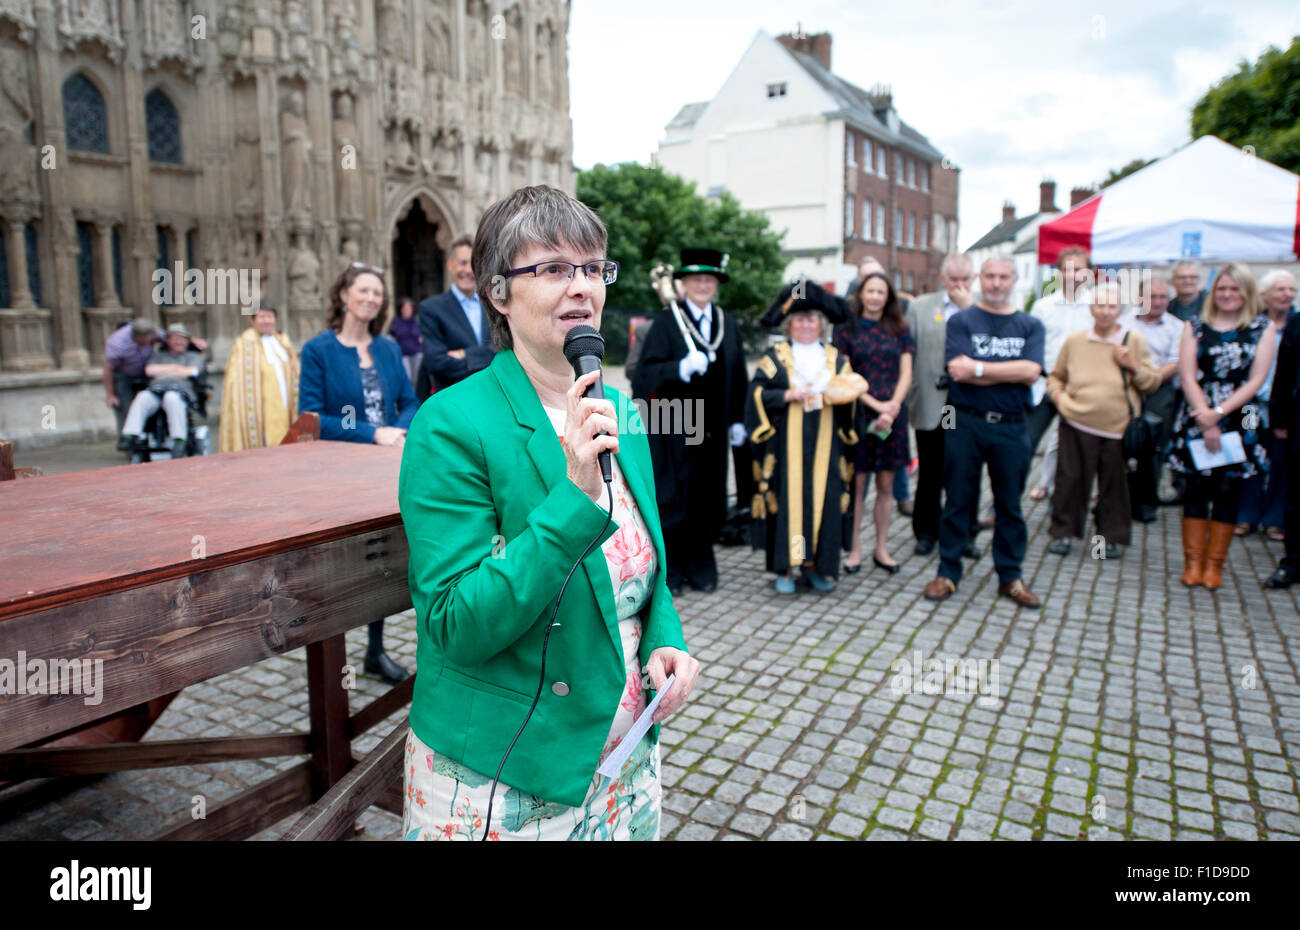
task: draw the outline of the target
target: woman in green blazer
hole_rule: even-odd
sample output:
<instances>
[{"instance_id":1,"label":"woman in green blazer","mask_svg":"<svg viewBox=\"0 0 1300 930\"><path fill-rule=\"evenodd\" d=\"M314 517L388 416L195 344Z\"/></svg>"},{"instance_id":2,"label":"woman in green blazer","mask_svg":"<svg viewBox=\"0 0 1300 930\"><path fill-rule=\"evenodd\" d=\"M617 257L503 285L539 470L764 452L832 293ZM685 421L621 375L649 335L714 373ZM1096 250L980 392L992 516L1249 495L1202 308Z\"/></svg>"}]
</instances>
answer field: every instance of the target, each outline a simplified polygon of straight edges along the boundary
<instances>
[{"instance_id":1,"label":"woman in green blazer","mask_svg":"<svg viewBox=\"0 0 1300 930\"><path fill-rule=\"evenodd\" d=\"M700 664L687 654L678 615L665 585L664 553L645 429L626 396L607 388L605 401L581 397L594 375L577 379L562 352L565 335L575 325L599 326L606 288L616 278L617 264L606 261L606 230L592 211L560 190L542 186L520 189L484 213L473 249L473 268L498 352L491 366L428 399L408 430L398 496L410 550L409 580L418 629L417 673L406 750L404 835L411 839L657 838L659 817L658 722L681 707L692 689ZM647 704L647 689L661 689L670 673L677 676L655 713L655 724L612 779L595 772ZM589 543L599 539L570 581L548 642L540 701L509 755L493 794L491 781L538 691L544 637L560 586ZM615 480L607 491L596 460L600 451L614 452Z\"/></svg>"}]
</instances>

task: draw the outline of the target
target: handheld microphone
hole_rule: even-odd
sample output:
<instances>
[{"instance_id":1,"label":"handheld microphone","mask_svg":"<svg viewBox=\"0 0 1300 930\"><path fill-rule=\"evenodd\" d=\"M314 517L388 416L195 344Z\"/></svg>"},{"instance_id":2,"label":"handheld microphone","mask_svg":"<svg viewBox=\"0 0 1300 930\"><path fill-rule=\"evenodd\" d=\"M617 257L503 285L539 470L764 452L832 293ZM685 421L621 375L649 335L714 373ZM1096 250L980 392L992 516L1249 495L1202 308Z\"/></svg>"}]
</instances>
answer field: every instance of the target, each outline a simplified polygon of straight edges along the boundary
<instances>
[{"instance_id":1,"label":"handheld microphone","mask_svg":"<svg viewBox=\"0 0 1300 930\"><path fill-rule=\"evenodd\" d=\"M605 348L605 341L596 329L588 325L580 325L571 328L565 338L563 353L574 369L576 378L594 371L600 372ZM608 485L612 480L611 456L607 450L597 454L604 482ZM603 383L603 376L599 376L583 395L586 397L601 400L605 399ZM608 435L602 431L601 435Z\"/></svg>"}]
</instances>

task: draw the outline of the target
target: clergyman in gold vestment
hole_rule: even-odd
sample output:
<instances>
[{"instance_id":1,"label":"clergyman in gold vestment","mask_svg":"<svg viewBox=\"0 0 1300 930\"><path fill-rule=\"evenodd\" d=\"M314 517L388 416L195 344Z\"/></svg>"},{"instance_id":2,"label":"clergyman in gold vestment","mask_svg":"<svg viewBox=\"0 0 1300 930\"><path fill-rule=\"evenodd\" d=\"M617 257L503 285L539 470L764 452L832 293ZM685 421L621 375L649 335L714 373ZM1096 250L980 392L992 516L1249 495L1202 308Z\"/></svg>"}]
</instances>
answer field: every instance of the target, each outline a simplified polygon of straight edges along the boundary
<instances>
[{"instance_id":1,"label":"clergyman in gold vestment","mask_svg":"<svg viewBox=\"0 0 1300 930\"><path fill-rule=\"evenodd\" d=\"M254 316L253 326L245 330L235 341L226 367L220 426L220 452L227 452L279 444L297 415L299 371L299 361L288 338L276 331L277 315L275 308L263 300Z\"/></svg>"}]
</instances>

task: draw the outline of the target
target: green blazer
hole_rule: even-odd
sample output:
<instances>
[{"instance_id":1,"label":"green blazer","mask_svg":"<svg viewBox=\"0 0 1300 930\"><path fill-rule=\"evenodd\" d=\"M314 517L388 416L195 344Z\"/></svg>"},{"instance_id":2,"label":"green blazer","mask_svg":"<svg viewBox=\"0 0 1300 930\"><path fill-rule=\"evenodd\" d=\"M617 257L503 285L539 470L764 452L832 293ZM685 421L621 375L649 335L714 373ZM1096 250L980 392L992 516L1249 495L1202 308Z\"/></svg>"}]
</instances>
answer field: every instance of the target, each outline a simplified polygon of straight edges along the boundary
<instances>
[{"instance_id":1,"label":"green blazer","mask_svg":"<svg viewBox=\"0 0 1300 930\"><path fill-rule=\"evenodd\" d=\"M418 624L417 674L410 714L411 729L431 748L491 778L537 691L543 633L566 573L604 524L607 513L567 478L565 454L534 389L512 351L503 351L482 371L433 395L422 406L407 433L399 481L399 504L410 550L409 584ZM548 647L546 679L536 711L508 758L501 783L550 801L577 807L586 796L627 678L608 568L598 544L569 582ZM665 557L648 442L635 406L620 392L605 388L623 423L618 461L653 540L659 567L642 617L641 664L661 645L686 650L679 618L665 584ZM618 529L612 520L601 543Z\"/></svg>"}]
</instances>

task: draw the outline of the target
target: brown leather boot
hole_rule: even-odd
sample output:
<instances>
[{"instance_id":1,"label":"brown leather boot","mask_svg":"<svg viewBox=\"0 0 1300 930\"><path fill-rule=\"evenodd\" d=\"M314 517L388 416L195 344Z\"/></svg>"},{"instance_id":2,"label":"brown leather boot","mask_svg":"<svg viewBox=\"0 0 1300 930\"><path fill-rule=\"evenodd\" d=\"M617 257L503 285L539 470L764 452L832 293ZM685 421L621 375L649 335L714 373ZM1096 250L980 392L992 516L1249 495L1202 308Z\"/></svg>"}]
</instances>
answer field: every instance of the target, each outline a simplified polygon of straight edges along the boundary
<instances>
[{"instance_id":1,"label":"brown leather boot","mask_svg":"<svg viewBox=\"0 0 1300 930\"><path fill-rule=\"evenodd\" d=\"M1202 518L1184 518L1182 520L1182 539L1185 561L1185 570L1179 579L1183 584L1189 586L1200 586L1203 582L1206 547L1210 521Z\"/></svg>"},{"instance_id":2,"label":"brown leather boot","mask_svg":"<svg viewBox=\"0 0 1300 930\"><path fill-rule=\"evenodd\" d=\"M1209 532L1205 568L1202 578L1202 583L1207 590L1218 590L1222 584L1222 568L1226 558L1227 552L1235 534L1235 525L1211 521L1209 525Z\"/></svg>"}]
</instances>

